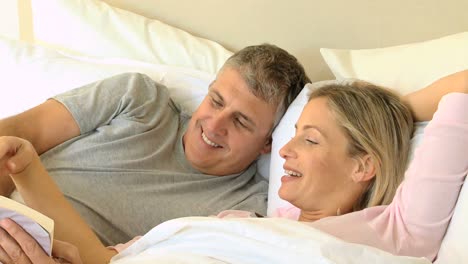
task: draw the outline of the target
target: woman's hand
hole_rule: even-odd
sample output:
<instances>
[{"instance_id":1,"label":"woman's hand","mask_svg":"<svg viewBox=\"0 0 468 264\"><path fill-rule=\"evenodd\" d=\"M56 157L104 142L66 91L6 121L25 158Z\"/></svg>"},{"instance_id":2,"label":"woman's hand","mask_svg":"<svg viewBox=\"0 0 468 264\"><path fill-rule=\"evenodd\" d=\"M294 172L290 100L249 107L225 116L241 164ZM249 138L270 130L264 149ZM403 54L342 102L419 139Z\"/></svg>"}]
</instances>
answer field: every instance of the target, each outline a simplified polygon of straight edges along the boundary
<instances>
[{"instance_id":1,"label":"woman's hand","mask_svg":"<svg viewBox=\"0 0 468 264\"><path fill-rule=\"evenodd\" d=\"M28 264L32 263L45 264L66 263L75 264L82 264L82 262L77 248L71 244L58 240L54 240L52 252L52 257L48 256L43 250L41 246L25 231L20 226L10 219L4 219L0 221L0 262L6 264L12 263L21 264Z\"/></svg>"}]
</instances>

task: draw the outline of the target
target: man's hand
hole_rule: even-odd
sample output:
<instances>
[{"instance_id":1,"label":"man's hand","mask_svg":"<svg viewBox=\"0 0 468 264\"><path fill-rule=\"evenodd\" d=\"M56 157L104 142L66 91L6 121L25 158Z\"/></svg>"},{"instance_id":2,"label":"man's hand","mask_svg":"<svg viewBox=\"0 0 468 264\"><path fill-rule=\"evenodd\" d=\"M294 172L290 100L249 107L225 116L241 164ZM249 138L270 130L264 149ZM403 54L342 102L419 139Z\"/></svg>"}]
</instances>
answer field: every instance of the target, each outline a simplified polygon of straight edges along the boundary
<instances>
[{"instance_id":1,"label":"man's hand","mask_svg":"<svg viewBox=\"0 0 468 264\"><path fill-rule=\"evenodd\" d=\"M34 239L16 223L10 219L4 219L0 221L0 262L6 264L14 263L19 264L29 264L33 263L44 264L67 263L74 264L82 264L82 262L77 248L71 244L55 239L52 251L52 257L48 256Z\"/></svg>"},{"instance_id":2,"label":"man's hand","mask_svg":"<svg viewBox=\"0 0 468 264\"><path fill-rule=\"evenodd\" d=\"M30 148L29 150L25 147L29 147L30 143L22 139L17 138L13 137L0 137L0 195L9 197L15 188L15 186L12 180L9 176L9 174L23 168L18 168L17 164L15 164L15 160L20 159L17 161L20 161L19 165L24 167L30 163L33 156L29 155L23 155L28 152L32 153L36 152ZM21 155L13 159L10 159L17 153ZM21 160L25 158L27 160Z\"/></svg>"},{"instance_id":3,"label":"man's hand","mask_svg":"<svg viewBox=\"0 0 468 264\"><path fill-rule=\"evenodd\" d=\"M55 233L58 238L73 243L79 250L82 259L87 263L108 263L116 252L105 247L96 235L79 214L65 198L42 164L36 151L31 143L21 138L4 136L0 138L0 170L10 175L22 197L27 205L55 220ZM44 252L37 249L37 243L20 236L24 231L16 233L10 231L7 226L2 225L8 222L0 221L0 227L4 228L13 239L13 243L7 243L11 240L0 241L0 245L6 253L6 260L10 257L15 256L25 263L37 263L35 257L41 261L45 260ZM71 258L79 254L70 255L72 245L57 242L53 248L53 255L62 257L68 260L76 260ZM54 263L52 262L39 262L41 263Z\"/></svg>"},{"instance_id":4,"label":"man's hand","mask_svg":"<svg viewBox=\"0 0 468 264\"><path fill-rule=\"evenodd\" d=\"M38 156L31 143L28 141L20 138L8 136L0 137L0 175L11 174L17 174L22 172L28 168L28 167L33 161L36 157L38 160Z\"/></svg>"},{"instance_id":5,"label":"man's hand","mask_svg":"<svg viewBox=\"0 0 468 264\"><path fill-rule=\"evenodd\" d=\"M8 176L8 174L1 174L1 171L0 173L0 195L7 197L10 197L14 190L15 190L15 186L13 181L12 181L11 177Z\"/></svg>"}]
</instances>

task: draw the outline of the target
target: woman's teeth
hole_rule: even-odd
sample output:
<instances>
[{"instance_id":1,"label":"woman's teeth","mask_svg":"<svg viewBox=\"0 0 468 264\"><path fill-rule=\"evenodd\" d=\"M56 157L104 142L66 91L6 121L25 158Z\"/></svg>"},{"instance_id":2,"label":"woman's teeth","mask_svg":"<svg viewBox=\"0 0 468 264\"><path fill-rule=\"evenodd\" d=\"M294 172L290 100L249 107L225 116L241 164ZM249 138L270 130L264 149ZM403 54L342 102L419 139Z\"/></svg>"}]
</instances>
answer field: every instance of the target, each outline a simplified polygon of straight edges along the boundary
<instances>
[{"instance_id":1,"label":"woman's teeth","mask_svg":"<svg viewBox=\"0 0 468 264\"><path fill-rule=\"evenodd\" d=\"M289 170L285 170L284 172L288 175L290 176L297 177L302 177L302 173L301 175L300 173Z\"/></svg>"}]
</instances>

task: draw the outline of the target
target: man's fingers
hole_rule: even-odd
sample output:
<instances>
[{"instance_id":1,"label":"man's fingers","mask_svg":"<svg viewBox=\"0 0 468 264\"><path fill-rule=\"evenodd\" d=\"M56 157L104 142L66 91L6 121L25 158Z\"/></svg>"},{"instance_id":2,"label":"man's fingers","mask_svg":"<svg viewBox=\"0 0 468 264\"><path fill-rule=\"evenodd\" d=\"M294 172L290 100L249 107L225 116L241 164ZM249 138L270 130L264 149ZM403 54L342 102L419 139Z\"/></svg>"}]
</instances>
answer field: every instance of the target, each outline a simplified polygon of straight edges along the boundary
<instances>
[{"instance_id":1,"label":"man's fingers","mask_svg":"<svg viewBox=\"0 0 468 264\"><path fill-rule=\"evenodd\" d=\"M24 144L23 144L19 146L15 155L9 159L7 165L9 169L11 174L16 174L20 173L26 169L31 162L33 158L32 153L34 152L24 150L29 147L28 145Z\"/></svg>"},{"instance_id":2,"label":"man's fingers","mask_svg":"<svg viewBox=\"0 0 468 264\"><path fill-rule=\"evenodd\" d=\"M6 255L5 259L7 259L1 262L3 263L12 263L31 264L31 262L28 258L24 253L21 248L11 236L8 232L8 231L3 229L3 224L1 229L0 227L0 246L2 247L3 251ZM1 220L2 224L5 220ZM9 262L8 261L9 258Z\"/></svg>"},{"instance_id":3,"label":"man's fingers","mask_svg":"<svg viewBox=\"0 0 468 264\"><path fill-rule=\"evenodd\" d=\"M11 259L2 247L0 245L0 263L4 264L8 264L13 262L12 261ZM2 229L0 232L7 232ZM2 239L2 237L0 234L0 239Z\"/></svg>"},{"instance_id":4,"label":"man's fingers","mask_svg":"<svg viewBox=\"0 0 468 264\"><path fill-rule=\"evenodd\" d=\"M70 263L77 264L82 264L80 256L77 247L69 243L58 240L54 240L54 246L52 251L52 255L55 257L60 258L66 260Z\"/></svg>"},{"instance_id":5,"label":"man's fingers","mask_svg":"<svg viewBox=\"0 0 468 264\"><path fill-rule=\"evenodd\" d=\"M0 175L8 175L10 172L8 166L7 168L7 163L12 155L10 150L11 148L10 143L8 139L8 137L0 137Z\"/></svg>"},{"instance_id":6,"label":"man's fingers","mask_svg":"<svg viewBox=\"0 0 468 264\"><path fill-rule=\"evenodd\" d=\"M16 174L22 172L31 162L33 158L32 155L33 151L25 151L29 148L33 148L31 144L27 141L19 138L5 136L0 138L0 170L6 170L12 174Z\"/></svg>"},{"instance_id":7,"label":"man's fingers","mask_svg":"<svg viewBox=\"0 0 468 264\"><path fill-rule=\"evenodd\" d=\"M44 251L33 237L32 237L17 224L10 219L4 219L0 221L0 225L16 242L11 244L4 248L7 253L14 262L15 263L54 263L51 259Z\"/></svg>"}]
</instances>

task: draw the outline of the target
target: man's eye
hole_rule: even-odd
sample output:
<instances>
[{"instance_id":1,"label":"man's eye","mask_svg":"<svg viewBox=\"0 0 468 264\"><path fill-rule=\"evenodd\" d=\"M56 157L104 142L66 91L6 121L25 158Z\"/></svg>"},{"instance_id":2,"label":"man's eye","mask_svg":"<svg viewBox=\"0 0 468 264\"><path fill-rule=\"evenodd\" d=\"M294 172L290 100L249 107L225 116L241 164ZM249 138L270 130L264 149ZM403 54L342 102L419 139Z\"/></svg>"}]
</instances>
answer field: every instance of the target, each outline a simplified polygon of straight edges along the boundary
<instances>
[{"instance_id":1,"label":"man's eye","mask_svg":"<svg viewBox=\"0 0 468 264\"><path fill-rule=\"evenodd\" d=\"M239 118L235 118L235 121L236 123L244 128L247 128L247 126L243 123L242 122Z\"/></svg>"},{"instance_id":2,"label":"man's eye","mask_svg":"<svg viewBox=\"0 0 468 264\"><path fill-rule=\"evenodd\" d=\"M222 107L222 103L214 99L212 99L212 105L216 107Z\"/></svg>"}]
</instances>

